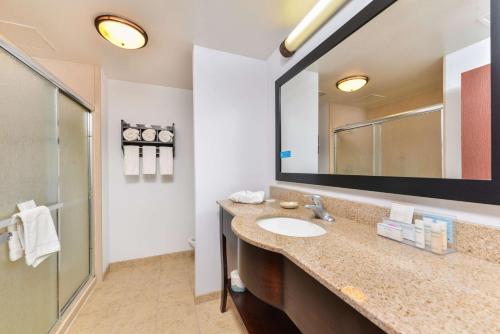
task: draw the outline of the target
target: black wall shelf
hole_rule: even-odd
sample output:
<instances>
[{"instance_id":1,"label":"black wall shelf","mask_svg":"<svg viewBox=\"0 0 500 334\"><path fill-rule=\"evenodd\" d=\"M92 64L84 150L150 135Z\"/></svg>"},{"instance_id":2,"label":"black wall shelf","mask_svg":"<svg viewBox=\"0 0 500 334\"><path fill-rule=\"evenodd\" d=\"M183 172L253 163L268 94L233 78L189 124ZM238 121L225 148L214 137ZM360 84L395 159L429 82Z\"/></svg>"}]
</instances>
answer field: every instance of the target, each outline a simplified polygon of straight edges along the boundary
<instances>
[{"instance_id":1,"label":"black wall shelf","mask_svg":"<svg viewBox=\"0 0 500 334\"><path fill-rule=\"evenodd\" d=\"M131 125L123 120L121 120L121 130L120 134L121 138L121 143L122 151L124 150L124 146L139 146L139 156L142 157L142 146L153 146L157 147L156 152L156 156L159 157L159 147L172 147L173 158L175 155L175 122L170 126L162 126L154 125L148 126L141 124ZM155 140L153 141L136 140L132 141L128 141L124 139L123 134L124 131L130 128L139 130L140 138L142 138L142 131L150 129L155 130ZM163 130L170 131L173 135L172 141L167 143L158 140L159 133Z\"/></svg>"}]
</instances>

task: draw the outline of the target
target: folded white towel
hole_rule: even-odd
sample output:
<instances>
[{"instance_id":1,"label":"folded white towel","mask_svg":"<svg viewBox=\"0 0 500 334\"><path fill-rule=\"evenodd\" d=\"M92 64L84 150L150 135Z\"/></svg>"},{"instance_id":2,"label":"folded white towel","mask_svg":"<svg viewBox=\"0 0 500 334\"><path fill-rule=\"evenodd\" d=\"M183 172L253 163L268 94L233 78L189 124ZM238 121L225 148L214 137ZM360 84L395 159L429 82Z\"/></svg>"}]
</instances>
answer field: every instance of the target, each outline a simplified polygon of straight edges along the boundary
<instances>
[{"instance_id":1,"label":"folded white towel","mask_svg":"<svg viewBox=\"0 0 500 334\"><path fill-rule=\"evenodd\" d=\"M123 138L127 141L134 141L139 140L139 130L134 128L128 128L123 131Z\"/></svg>"},{"instance_id":2,"label":"folded white towel","mask_svg":"<svg viewBox=\"0 0 500 334\"><path fill-rule=\"evenodd\" d=\"M142 131L141 136L144 141L150 142L155 140L156 136L156 131L153 129L147 129Z\"/></svg>"},{"instance_id":3,"label":"folded white towel","mask_svg":"<svg viewBox=\"0 0 500 334\"><path fill-rule=\"evenodd\" d=\"M12 262L16 261L21 258L24 254L24 250L20 241L19 236L17 230L17 226L14 224L12 224L8 226L7 230L11 233L11 237L8 242L9 254L9 258Z\"/></svg>"},{"instance_id":4,"label":"folded white towel","mask_svg":"<svg viewBox=\"0 0 500 334\"><path fill-rule=\"evenodd\" d=\"M235 193L234 193L230 196L230 200L234 201L232 202L251 204L255 204L262 203L264 200L265 196L265 192L263 191L251 192L253 191L240 191Z\"/></svg>"},{"instance_id":5,"label":"folded white towel","mask_svg":"<svg viewBox=\"0 0 500 334\"><path fill-rule=\"evenodd\" d=\"M156 174L156 147L154 146L143 146L142 149L142 174L147 175L152 175Z\"/></svg>"},{"instance_id":6,"label":"folded white towel","mask_svg":"<svg viewBox=\"0 0 500 334\"><path fill-rule=\"evenodd\" d=\"M24 250L26 264L31 266L36 267L43 261L53 253L60 251L60 243L54 225L50 211L46 206L40 206L33 209L26 210L13 215L12 219L12 223L16 225L17 229L17 237Z\"/></svg>"},{"instance_id":7,"label":"folded white towel","mask_svg":"<svg viewBox=\"0 0 500 334\"><path fill-rule=\"evenodd\" d=\"M239 270L234 270L230 273L231 281L231 289L235 292L244 292L246 289L244 284L240 277L239 272Z\"/></svg>"},{"instance_id":8,"label":"folded white towel","mask_svg":"<svg viewBox=\"0 0 500 334\"><path fill-rule=\"evenodd\" d=\"M128 146L124 146L124 174L127 175L139 175L139 146L134 146L126 145Z\"/></svg>"},{"instance_id":9,"label":"folded white towel","mask_svg":"<svg viewBox=\"0 0 500 334\"><path fill-rule=\"evenodd\" d=\"M173 173L173 151L172 147L160 147L160 157L159 161L160 167L160 174L163 175L172 175Z\"/></svg>"},{"instance_id":10,"label":"folded white towel","mask_svg":"<svg viewBox=\"0 0 500 334\"><path fill-rule=\"evenodd\" d=\"M10 261L16 261L21 258L24 254L24 250L18 235L17 228L17 224L10 224L7 229L11 233L11 237L8 242L9 253L9 257ZM18 203L17 206L20 212L36 208L36 204L34 200L29 200L29 201Z\"/></svg>"},{"instance_id":11,"label":"folded white towel","mask_svg":"<svg viewBox=\"0 0 500 334\"><path fill-rule=\"evenodd\" d=\"M173 139L173 135L174 136L172 132L167 130L164 130L160 131L158 136L160 141L163 142L167 143L171 143Z\"/></svg>"}]
</instances>

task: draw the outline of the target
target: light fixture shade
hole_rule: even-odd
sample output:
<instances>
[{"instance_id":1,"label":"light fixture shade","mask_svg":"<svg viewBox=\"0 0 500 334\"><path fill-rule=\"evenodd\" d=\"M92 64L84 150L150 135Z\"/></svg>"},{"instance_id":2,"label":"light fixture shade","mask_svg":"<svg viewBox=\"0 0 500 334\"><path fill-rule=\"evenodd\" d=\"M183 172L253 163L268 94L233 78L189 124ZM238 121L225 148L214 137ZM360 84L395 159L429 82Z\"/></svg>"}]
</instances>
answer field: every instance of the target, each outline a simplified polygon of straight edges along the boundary
<instances>
[{"instance_id":1,"label":"light fixture shade","mask_svg":"<svg viewBox=\"0 0 500 334\"><path fill-rule=\"evenodd\" d=\"M111 43L121 48L128 49L138 49L144 47L148 41L148 37L144 29L132 21L113 15L102 15L95 18L95 26L100 35Z\"/></svg>"},{"instance_id":2,"label":"light fixture shade","mask_svg":"<svg viewBox=\"0 0 500 334\"><path fill-rule=\"evenodd\" d=\"M279 48L281 53L285 57L289 57L310 37L327 21L348 1L346 0L319 0L314 6L298 24L281 44Z\"/></svg>"},{"instance_id":3,"label":"light fixture shade","mask_svg":"<svg viewBox=\"0 0 500 334\"><path fill-rule=\"evenodd\" d=\"M337 88L342 91L347 92L352 92L356 91L360 89L366 85L369 79L367 76L357 75L356 76L352 76L344 78L340 80L336 83Z\"/></svg>"}]
</instances>

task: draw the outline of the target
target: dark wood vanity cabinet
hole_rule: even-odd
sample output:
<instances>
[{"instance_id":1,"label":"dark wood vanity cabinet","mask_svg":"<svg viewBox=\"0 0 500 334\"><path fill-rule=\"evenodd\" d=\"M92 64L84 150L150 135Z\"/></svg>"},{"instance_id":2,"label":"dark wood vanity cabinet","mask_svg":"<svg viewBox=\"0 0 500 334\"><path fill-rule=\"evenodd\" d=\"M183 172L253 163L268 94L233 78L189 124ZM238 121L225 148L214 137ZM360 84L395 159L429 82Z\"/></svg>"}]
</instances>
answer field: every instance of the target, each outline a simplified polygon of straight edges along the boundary
<instances>
[{"instance_id":1,"label":"dark wood vanity cabinet","mask_svg":"<svg viewBox=\"0 0 500 334\"><path fill-rule=\"evenodd\" d=\"M221 311L225 312L227 295L230 295L249 333L319 333L346 334L385 333L382 330L333 293L311 276L281 254L262 249L237 238L231 228L232 216L221 207L220 212L220 231L222 272L223 282L221 300ZM243 293L232 292L230 287L229 272L238 267L238 256L240 277L246 285L247 291Z\"/></svg>"}]
</instances>

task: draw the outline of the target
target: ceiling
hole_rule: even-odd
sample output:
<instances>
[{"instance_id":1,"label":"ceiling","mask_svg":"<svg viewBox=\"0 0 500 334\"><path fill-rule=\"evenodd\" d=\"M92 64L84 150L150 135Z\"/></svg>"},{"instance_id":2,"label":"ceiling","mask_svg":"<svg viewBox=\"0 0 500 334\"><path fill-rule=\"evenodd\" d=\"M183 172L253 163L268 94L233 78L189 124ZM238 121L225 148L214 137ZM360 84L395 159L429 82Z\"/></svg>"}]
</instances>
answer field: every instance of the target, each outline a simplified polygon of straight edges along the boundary
<instances>
[{"instance_id":1,"label":"ceiling","mask_svg":"<svg viewBox=\"0 0 500 334\"><path fill-rule=\"evenodd\" d=\"M480 21L486 16L489 17L489 0L406 0L397 2L344 41L310 67L314 72L319 72L320 80L320 90L325 94L322 98L330 102L371 109L434 89L443 90L443 56L457 50L489 37L489 27ZM336 82L345 76L363 74L369 76L370 80L365 87L356 92L350 93L341 92L336 87Z\"/></svg>"},{"instance_id":2,"label":"ceiling","mask_svg":"<svg viewBox=\"0 0 500 334\"><path fill-rule=\"evenodd\" d=\"M192 44L261 59L265 59L272 53L287 34L314 4L315 0L143 0L0 0L0 34L32 56L101 65L109 78L191 89L192 85ZM113 14L129 18L143 27L148 32L149 42L145 48L137 50L123 50L112 45L99 36L94 27L93 21L96 16L106 13Z\"/></svg>"}]
</instances>

